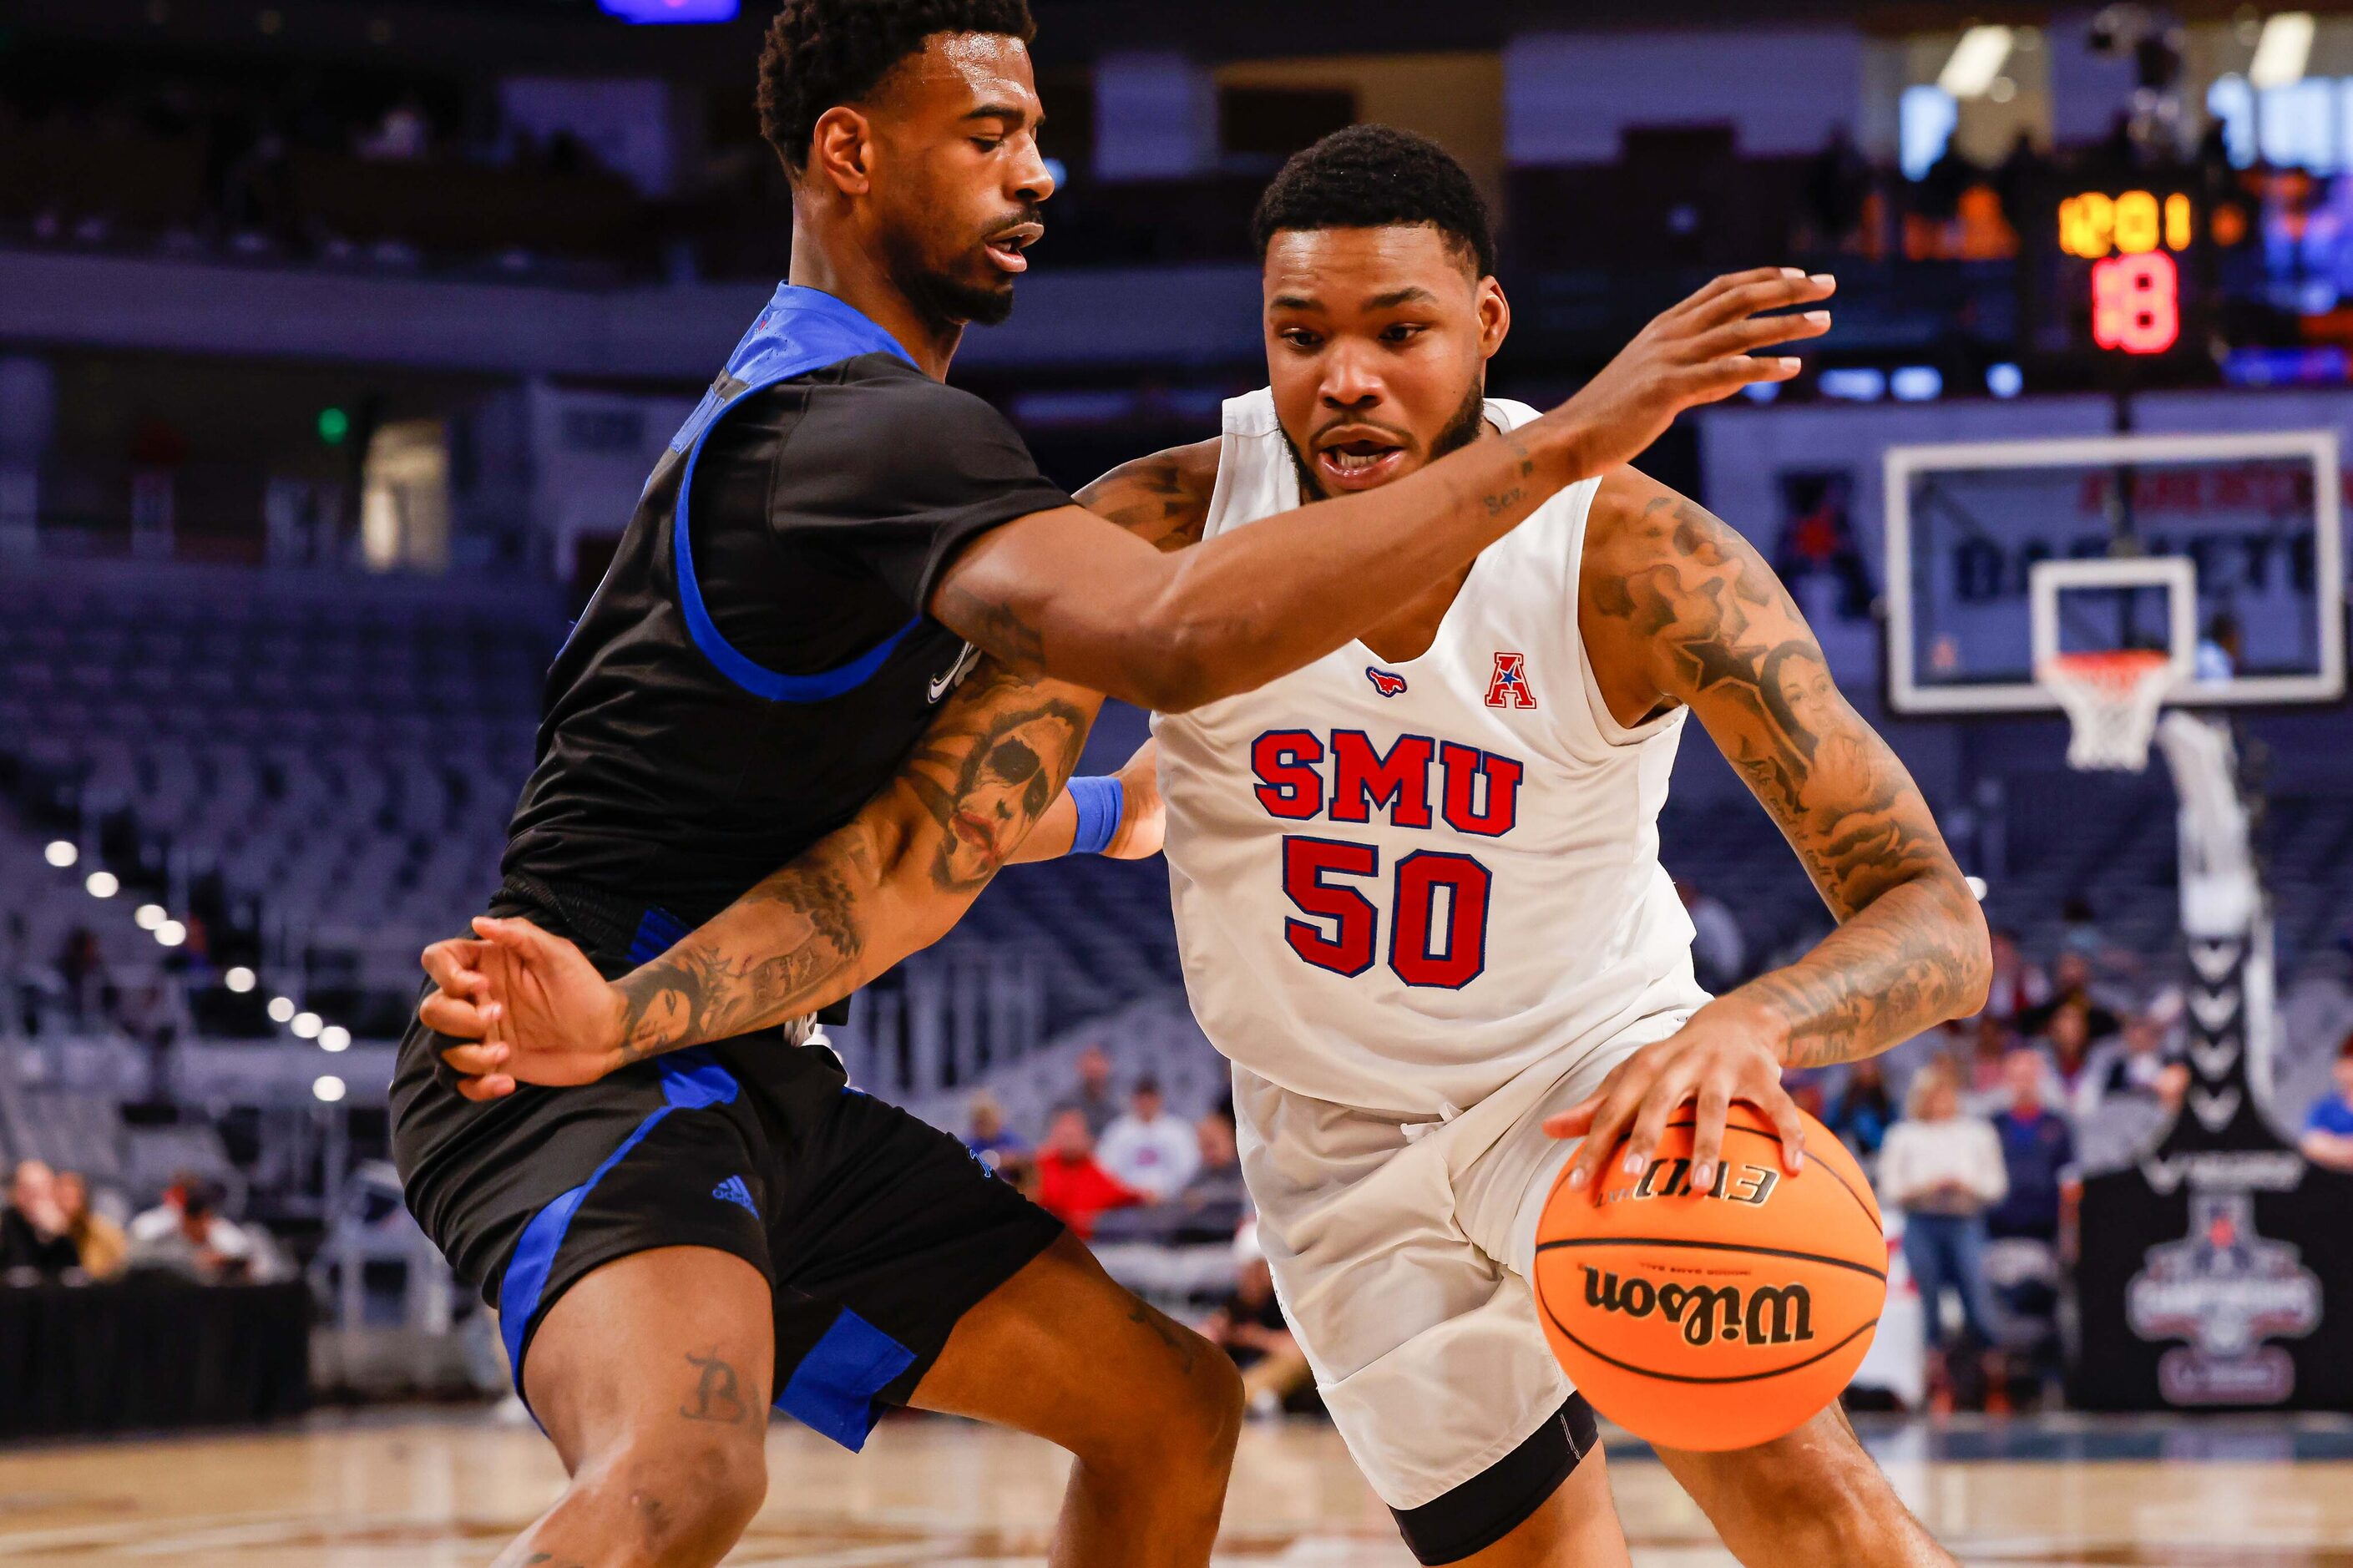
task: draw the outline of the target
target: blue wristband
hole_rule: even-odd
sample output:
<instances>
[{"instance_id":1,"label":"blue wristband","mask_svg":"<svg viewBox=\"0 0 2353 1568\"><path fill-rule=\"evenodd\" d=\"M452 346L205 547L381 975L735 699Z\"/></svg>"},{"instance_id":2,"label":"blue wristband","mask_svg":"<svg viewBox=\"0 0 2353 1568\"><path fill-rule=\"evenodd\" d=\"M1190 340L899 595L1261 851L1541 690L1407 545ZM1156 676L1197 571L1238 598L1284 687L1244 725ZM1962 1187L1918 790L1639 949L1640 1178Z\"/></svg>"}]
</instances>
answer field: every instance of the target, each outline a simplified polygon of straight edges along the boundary
<instances>
[{"instance_id":1,"label":"blue wristband","mask_svg":"<svg viewBox=\"0 0 2353 1568\"><path fill-rule=\"evenodd\" d=\"M1106 776L1072 777L1066 790L1077 811L1077 823L1071 854L1100 854L1109 847L1123 819L1125 795L1118 779Z\"/></svg>"}]
</instances>

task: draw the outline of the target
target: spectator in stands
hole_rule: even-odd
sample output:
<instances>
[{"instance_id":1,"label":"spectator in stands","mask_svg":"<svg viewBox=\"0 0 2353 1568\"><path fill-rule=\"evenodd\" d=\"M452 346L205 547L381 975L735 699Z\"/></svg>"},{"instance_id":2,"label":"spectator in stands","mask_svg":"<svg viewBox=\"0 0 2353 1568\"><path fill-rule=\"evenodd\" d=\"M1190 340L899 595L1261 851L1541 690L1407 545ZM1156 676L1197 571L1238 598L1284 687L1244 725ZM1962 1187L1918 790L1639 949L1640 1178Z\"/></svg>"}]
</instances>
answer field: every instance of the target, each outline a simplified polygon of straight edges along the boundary
<instances>
[{"instance_id":1,"label":"spectator in stands","mask_svg":"<svg viewBox=\"0 0 2353 1568\"><path fill-rule=\"evenodd\" d=\"M76 1247L82 1273L94 1281L110 1279L122 1272L128 1262L129 1242L122 1227L90 1207L87 1180L78 1172L62 1172L56 1176L55 1190L58 1210L65 1226L64 1233Z\"/></svg>"},{"instance_id":2,"label":"spectator in stands","mask_svg":"<svg viewBox=\"0 0 2353 1568\"><path fill-rule=\"evenodd\" d=\"M976 1091L968 1103L968 1132L964 1142L976 1157L993 1170L999 1170L1008 1159L1024 1155L1028 1146L1006 1126L1002 1106L992 1092L983 1089Z\"/></svg>"},{"instance_id":3,"label":"spectator in stands","mask_svg":"<svg viewBox=\"0 0 2353 1568\"><path fill-rule=\"evenodd\" d=\"M1993 1238L2021 1237L2057 1245L2063 1205L2081 1194L2074 1170L2075 1146L2069 1121L2044 1102L2045 1067L2039 1051L2022 1047L2012 1052L2004 1067L2010 1102L1990 1120L2000 1143L2008 1192L1986 1214L1987 1234Z\"/></svg>"},{"instance_id":4,"label":"spectator in stands","mask_svg":"<svg viewBox=\"0 0 2353 1568\"><path fill-rule=\"evenodd\" d=\"M1992 978L1984 1013L2002 1021L2015 1020L2021 1013L2041 1005L2049 999L2050 981L2041 969L2024 956L2014 932L1998 928L1991 932Z\"/></svg>"},{"instance_id":5,"label":"spectator in stands","mask_svg":"<svg viewBox=\"0 0 2353 1568\"><path fill-rule=\"evenodd\" d=\"M2153 1101L2162 1099L2168 1061L2164 1049L2164 1029L2154 1017L2145 1014L2133 1014L2126 1016L2119 1037L2105 1043L2092 1052L2086 1073L2085 1099L2079 1111L2086 1113L2111 1100L2122 1097L2135 1097Z\"/></svg>"},{"instance_id":6,"label":"spectator in stands","mask_svg":"<svg viewBox=\"0 0 2353 1568\"><path fill-rule=\"evenodd\" d=\"M1094 1156L1094 1138L1082 1109L1068 1104L1053 1113L1046 1139L1036 1156L1037 1203L1068 1225L1082 1240L1091 1240L1098 1219L1107 1210L1147 1203L1148 1197L1106 1172Z\"/></svg>"},{"instance_id":7,"label":"spectator in stands","mask_svg":"<svg viewBox=\"0 0 2353 1568\"><path fill-rule=\"evenodd\" d=\"M1110 1060L1100 1046L1090 1044L1080 1052L1076 1063L1080 1079L1078 1090L1056 1103L1055 1111L1075 1107L1084 1116L1091 1136L1100 1138L1119 1112L1111 1085L1112 1070Z\"/></svg>"},{"instance_id":8,"label":"spectator in stands","mask_svg":"<svg viewBox=\"0 0 2353 1568\"><path fill-rule=\"evenodd\" d=\"M2154 1016L2136 1015L2127 1020L2121 1043L2111 1043L2095 1052L2086 1076L2084 1108L2078 1112L2075 1130L2078 1170L2086 1176L2131 1165L2160 1137L2182 1104L2190 1075L2185 1062L2166 1058L2163 1026Z\"/></svg>"},{"instance_id":9,"label":"spectator in stands","mask_svg":"<svg viewBox=\"0 0 2353 1568\"><path fill-rule=\"evenodd\" d=\"M1199 1163L1168 1206L1175 1214L1174 1239L1183 1244L1229 1240L1239 1231L1248 1212L1249 1201L1238 1162L1235 1131L1229 1113L1212 1110L1195 1125Z\"/></svg>"},{"instance_id":10,"label":"spectator in stands","mask_svg":"<svg viewBox=\"0 0 2353 1568\"><path fill-rule=\"evenodd\" d=\"M86 927L77 926L66 932L56 968L66 989L69 1014L76 1026L87 1027L104 1020L112 1011L111 988L103 955L95 934Z\"/></svg>"},{"instance_id":11,"label":"spectator in stands","mask_svg":"<svg viewBox=\"0 0 2353 1568\"><path fill-rule=\"evenodd\" d=\"M1824 1122L1859 1158L1869 1161L1878 1153L1895 1114L1881 1063L1877 1058L1865 1058L1852 1064L1838 1099Z\"/></svg>"},{"instance_id":12,"label":"spectator in stands","mask_svg":"<svg viewBox=\"0 0 2353 1568\"><path fill-rule=\"evenodd\" d=\"M2121 1018L2094 997L2092 989L2092 963L2085 953L2072 947L2059 955L2052 964L2051 994L2042 1004L2021 1010L2016 1017L2017 1027L2027 1036L2048 1035L2052 1019L2061 1009L2072 1005L2083 1010L2087 1044L2104 1040L2120 1030Z\"/></svg>"},{"instance_id":13,"label":"spectator in stands","mask_svg":"<svg viewBox=\"0 0 2353 1568\"><path fill-rule=\"evenodd\" d=\"M204 1283L236 1283L252 1278L256 1253L253 1239L220 1212L222 1194L215 1184L191 1174L183 1174L166 1193L164 1204L135 1216L129 1229L130 1268L161 1269L180 1273Z\"/></svg>"},{"instance_id":14,"label":"spectator in stands","mask_svg":"<svg viewBox=\"0 0 2353 1568\"><path fill-rule=\"evenodd\" d=\"M2088 958L2096 954L2105 944L2094 909L2088 898L2079 893L2063 899L2060 910L2062 951L2078 952Z\"/></svg>"},{"instance_id":15,"label":"spectator in stands","mask_svg":"<svg viewBox=\"0 0 2353 1568\"><path fill-rule=\"evenodd\" d=\"M1834 124L1825 146L1808 163L1803 188L1806 214L1817 248L1839 248L1862 221L1872 179L1870 163L1854 142L1844 121Z\"/></svg>"},{"instance_id":16,"label":"spectator in stands","mask_svg":"<svg viewBox=\"0 0 2353 1568\"><path fill-rule=\"evenodd\" d=\"M2049 1051L2049 1068L2055 1073L2059 1086L2058 1099L2071 1110L2080 1106L2092 1086L2090 1052L2093 1034L2088 1005L2073 1000L2061 1004L2050 1016L2044 1029L2044 1040Z\"/></svg>"},{"instance_id":17,"label":"spectator in stands","mask_svg":"<svg viewBox=\"0 0 2353 1568\"><path fill-rule=\"evenodd\" d=\"M79 1267L79 1255L68 1232L67 1221L58 1204L55 1173L46 1163L30 1159L19 1162L12 1173L6 1211L0 1215L0 1273L10 1284L58 1279Z\"/></svg>"},{"instance_id":18,"label":"spectator in stands","mask_svg":"<svg viewBox=\"0 0 2353 1568\"><path fill-rule=\"evenodd\" d=\"M1133 1086L1130 1112L1116 1119L1102 1132L1098 1158L1111 1175L1158 1203L1172 1196L1193 1176L1200 1159L1196 1130L1168 1112L1157 1079L1145 1075Z\"/></svg>"},{"instance_id":19,"label":"spectator in stands","mask_svg":"<svg viewBox=\"0 0 2353 1568\"><path fill-rule=\"evenodd\" d=\"M2316 1102L2308 1114L2300 1147L2306 1157L2317 1164L2337 1171L2353 1172L2353 1034L2348 1034L2339 1047L2332 1068L2334 1090Z\"/></svg>"},{"instance_id":20,"label":"spectator in stands","mask_svg":"<svg viewBox=\"0 0 2353 1568\"><path fill-rule=\"evenodd\" d=\"M1932 1062L1916 1073L1906 1093L1906 1118L1889 1130L1882 1152L1877 1184L1881 1193L1905 1211L1904 1253L1921 1297L1928 1338L1950 1369L1956 1345L1944 1328L1943 1302L1948 1289L1958 1299L1965 1331L1979 1349L1992 1343L1993 1306L1984 1268L1987 1209L2006 1195L2007 1177L2000 1143L1992 1127L1981 1118L1963 1115L1951 1069Z\"/></svg>"},{"instance_id":21,"label":"spectator in stands","mask_svg":"<svg viewBox=\"0 0 2353 1568\"><path fill-rule=\"evenodd\" d=\"M1974 1110L1989 1110L2006 1097L2003 1074L2005 1063L2019 1039L2005 1021L1989 1012L1978 1015L1969 1042L1967 1057L1954 1058L1955 1080L1966 1106Z\"/></svg>"},{"instance_id":22,"label":"spectator in stands","mask_svg":"<svg viewBox=\"0 0 2353 1568\"><path fill-rule=\"evenodd\" d=\"M41 1028L43 1004L48 989L45 973L35 959L27 923L22 911L11 910L0 933L0 1005L9 1010L0 1020L0 1034L17 1029L30 1037Z\"/></svg>"},{"instance_id":23,"label":"spectator in stands","mask_svg":"<svg viewBox=\"0 0 2353 1568\"><path fill-rule=\"evenodd\" d=\"M1312 1372L1286 1322L1272 1287L1271 1273L1252 1225L1234 1237L1236 1269L1234 1289L1200 1328L1204 1336L1225 1350L1243 1376L1247 1410L1251 1415L1263 1418L1281 1415L1284 1401L1312 1382Z\"/></svg>"},{"instance_id":24,"label":"spectator in stands","mask_svg":"<svg viewBox=\"0 0 2353 1568\"><path fill-rule=\"evenodd\" d=\"M1729 906L1687 879L1676 879L1675 889L1694 926L1693 956L1699 984L1712 992L1729 990L1743 978L1746 941Z\"/></svg>"}]
</instances>

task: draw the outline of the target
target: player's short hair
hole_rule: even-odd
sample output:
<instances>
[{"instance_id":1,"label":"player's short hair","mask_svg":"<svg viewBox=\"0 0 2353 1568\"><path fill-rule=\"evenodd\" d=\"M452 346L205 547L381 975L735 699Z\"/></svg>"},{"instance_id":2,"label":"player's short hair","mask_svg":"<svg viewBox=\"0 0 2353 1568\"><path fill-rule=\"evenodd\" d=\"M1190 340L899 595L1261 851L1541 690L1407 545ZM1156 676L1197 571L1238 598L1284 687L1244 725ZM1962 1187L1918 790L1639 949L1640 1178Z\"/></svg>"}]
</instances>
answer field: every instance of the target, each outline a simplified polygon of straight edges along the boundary
<instances>
[{"instance_id":1,"label":"player's short hair","mask_svg":"<svg viewBox=\"0 0 2353 1568\"><path fill-rule=\"evenodd\" d=\"M1454 243L1483 277L1495 271L1495 258L1488 208L1466 170L1437 142L1413 132L1378 124L1360 124L1331 133L1288 160L1260 199L1252 219L1253 240L1261 261L1274 235L1281 231L1427 225Z\"/></svg>"},{"instance_id":2,"label":"player's short hair","mask_svg":"<svg viewBox=\"0 0 2353 1568\"><path fill-rule=\"evenodd\" d=\"M986 33L1032 40L1036 29L1026 0L786 0L769 26L760 65L757 101L763 135L796 174L806 167L816 121L832 107L866 100L899 63L923 51L927 37L939 33Z\"/></svg>"}]
</instances>

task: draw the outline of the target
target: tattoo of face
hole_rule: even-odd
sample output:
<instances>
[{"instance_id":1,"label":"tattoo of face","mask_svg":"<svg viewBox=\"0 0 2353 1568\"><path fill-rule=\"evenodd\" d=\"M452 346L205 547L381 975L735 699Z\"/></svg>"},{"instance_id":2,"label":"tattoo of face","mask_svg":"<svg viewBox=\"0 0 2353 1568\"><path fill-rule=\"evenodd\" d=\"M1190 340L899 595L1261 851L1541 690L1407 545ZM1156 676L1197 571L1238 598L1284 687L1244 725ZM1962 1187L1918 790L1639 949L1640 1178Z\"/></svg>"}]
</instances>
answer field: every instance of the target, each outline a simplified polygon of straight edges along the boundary
<instances>
[{"instance_id":1,"label":"tattoo of face","mask_svg":"<svg viewBox=\"0 0 2353 1568\"><path fill-rule=\"evenodd\" d=\"M870 943L861 889L875 886L882 874L876 847L858 832L847 829L822 841L788 867L765 879L715 921L615 984L622 998L623 1065L688 1044L742 1036L809 1012L844 989L840 978L857 967ZM965 898L983 889L1062 790L1083 749L1089 715L1059 689L1022 679L994 661L984 661L940 710L902 769L901 779L939 830L929 868L934 886L943 893Z\"/></svg>"},{"instance_id":2,"label":"tattoo of face","mask_svg":"<svg viewBox=\"0 0 2353 1568\"><path fill-rule=\"evenodd\" d=\"M1076 763L1090 726L1084 714L1070 702L1025 689L1009 679L997 682L990 697L1001 693L1011 700L980 715L984 724L935 730L921 746L905 776L943 833L931 873L935 887L945 893L976 892L987 884L1059 795Z\"/></svg>"},{"instance_id":3,"label":"tattoo of face","mask_svg":"<svg viewBox=\"0 0 2353 1568\"><path fill-rule=\"evenodd\" d=\"M753 1414L742 1393L736 1370L714 1350L708 1357L689 1353L685 1359L696 1371L696 1384L688 1401L679 1408L679 1415L685 1419L733 1426L740 1425Z\"/></svg>"}]
</instances>

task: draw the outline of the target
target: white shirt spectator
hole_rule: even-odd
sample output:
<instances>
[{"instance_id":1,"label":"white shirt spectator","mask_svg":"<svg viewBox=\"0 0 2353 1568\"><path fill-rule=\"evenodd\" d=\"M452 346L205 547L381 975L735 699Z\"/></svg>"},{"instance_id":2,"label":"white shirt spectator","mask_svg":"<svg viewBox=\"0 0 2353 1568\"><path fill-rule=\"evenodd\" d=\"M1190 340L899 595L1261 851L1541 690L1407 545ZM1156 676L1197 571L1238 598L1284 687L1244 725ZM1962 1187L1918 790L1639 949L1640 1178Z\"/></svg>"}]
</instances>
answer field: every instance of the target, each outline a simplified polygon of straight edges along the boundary
<instances>
[{"instance_id":1,"label":"white shirt spectator","mask_svg":"<svg viewBox=\"0 0 2353 1568\"><path fill-rule=\"evenodd\" d=\"M1905 1119L1890 1129L1881 1150L1877 1185L1900 1206L1920 1206L1931 1212L1973 1212L1999 1202L2008 1192L2008 1175L2000 1140L1990 1123L1976 1116L1957 1115L1933 1121ZM1949 1184L1966 1191L1965 1200L1939 1191Z\"/></svg>"},{"instance_id":2,"label":"white shirt spectator","mask_svg":"<svg viewBox=\"0 0 2353 1568\"><path fill-rule=\"evenodd\" d=\"M1192 1125L1159 1108L1155 1097L1149 1116L1132 1111L1117 1117L1103 1133L1096 1151L1098 1163L1122 1182L1162 1202L1191 1179L1199 1164L1198 1136Z\"/></svg>"}]
</instances>

